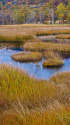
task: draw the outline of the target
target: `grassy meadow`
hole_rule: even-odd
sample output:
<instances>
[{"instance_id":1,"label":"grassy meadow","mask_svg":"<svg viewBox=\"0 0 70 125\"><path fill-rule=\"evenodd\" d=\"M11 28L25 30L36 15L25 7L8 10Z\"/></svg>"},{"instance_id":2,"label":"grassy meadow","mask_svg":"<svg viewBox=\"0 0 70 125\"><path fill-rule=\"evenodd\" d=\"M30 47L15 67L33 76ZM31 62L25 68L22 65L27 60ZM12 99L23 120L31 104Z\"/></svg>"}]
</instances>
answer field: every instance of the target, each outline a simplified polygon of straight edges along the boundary
<instances>
[{"instance_id":1,"label":"grassy meadow","mask_svg":"<svg viewBox=\"0 0 70 125\"><path fill-rule=\"evenodd\" d=\"M0 64L0 125L69 125L70 123L70 72L58 73L57 74L57 75L52 76L51 79L47 80L39 80L34 78L33 76L29 77L28 73L18 68L5 64ZM60 43L44 42L36 37L38 36L51 35L55 35L59 37L59 39L70 39L69 37L70 33L70 25L44 25L26 24L24 25L16 25L0 26L0 45L3 41L3 45L4 44L8 43L7 47L10 47L9 43L13 43L13 46L15 45L14 42L19 43L18 46L22 43L25 43L21 46L26 50L26 54L25 52L14 54L10 57L17 61L21 62L21 61L25 62L29 62L41 60L43 56L45 60L45 62L43 62L43 65L47 66L47 64L51 66L52 64L55 68L58 64L59 66L64 64L63 59L61 55L61 53L65 54L70 53L70 44L63 43L63 44ZM62 37L66 36L65 37L65 38Z\"/></svg>"}]
</instances>

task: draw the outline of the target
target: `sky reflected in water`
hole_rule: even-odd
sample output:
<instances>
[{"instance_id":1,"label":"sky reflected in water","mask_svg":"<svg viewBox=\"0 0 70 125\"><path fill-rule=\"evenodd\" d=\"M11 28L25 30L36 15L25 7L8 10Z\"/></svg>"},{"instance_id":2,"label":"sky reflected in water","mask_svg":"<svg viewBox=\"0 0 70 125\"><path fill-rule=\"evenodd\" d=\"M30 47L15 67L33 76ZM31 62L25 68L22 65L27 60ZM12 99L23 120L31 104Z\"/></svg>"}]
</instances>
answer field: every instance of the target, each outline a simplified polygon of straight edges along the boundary
<instances>
[{"instance_id":1,"label":"sky reflected in water","mask_svg":"<svg viewBox=\"0 0 70 125\"><path fill-rule=\"evenodd\" d=\"M51 69L47 68L43 68L42 64L44 60L44 58L41 59L43 60L38 63L20 63L15 61L11 59L11 54L21 52L22 50L22 48L18 49L20 48L16 49L11 49L3 48L1 49L0 50L0 63L4 63L12 65L16 67L18 67L22 69L26 72L27 71L29 75L30 76L34 76L36 78L40 79L44 79L48 80L50 78L54 75L58 73L59 72L70 71L70 57L69 59L65 59L64 61L64 65L60 68L54 69L56 68Z\"/></svg>"}]
</instances>

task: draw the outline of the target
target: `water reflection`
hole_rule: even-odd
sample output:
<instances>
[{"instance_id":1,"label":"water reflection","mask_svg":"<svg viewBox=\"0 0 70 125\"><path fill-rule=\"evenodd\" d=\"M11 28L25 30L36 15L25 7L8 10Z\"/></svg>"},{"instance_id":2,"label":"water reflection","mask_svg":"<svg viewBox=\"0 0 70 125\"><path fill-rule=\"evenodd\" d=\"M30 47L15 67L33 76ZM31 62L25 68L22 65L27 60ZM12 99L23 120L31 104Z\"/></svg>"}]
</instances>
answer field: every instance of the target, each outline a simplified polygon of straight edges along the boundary
<instances>
[{"instance_id":1,"label":"water reflection","mask_svg":"<svg viewBox=\"0 0 70 125\"><path fill-rule=\"evenodd\" d=\"M30 76L34 76L36 78L41 79L45 79L47 80L52 77L50 76L54 76L53 75L58 73L59 72L70 71L70 58L68 59L64 59L64 65L60 68L51 68L53 69L49 68L43 68L42 64L44 60L44 58L41 59L43 60L38 63L20 63L15 61L11 59L11 54L21 52L19 51L23 51L23 49L22 48L12 49L13 48L8 49L5 47L6 48L1 48L0 51L0 63L4 63L12 65L16 67L18 67L22 69L26 72L28 71L28 73Z\"/></svg>"}]
</instances>

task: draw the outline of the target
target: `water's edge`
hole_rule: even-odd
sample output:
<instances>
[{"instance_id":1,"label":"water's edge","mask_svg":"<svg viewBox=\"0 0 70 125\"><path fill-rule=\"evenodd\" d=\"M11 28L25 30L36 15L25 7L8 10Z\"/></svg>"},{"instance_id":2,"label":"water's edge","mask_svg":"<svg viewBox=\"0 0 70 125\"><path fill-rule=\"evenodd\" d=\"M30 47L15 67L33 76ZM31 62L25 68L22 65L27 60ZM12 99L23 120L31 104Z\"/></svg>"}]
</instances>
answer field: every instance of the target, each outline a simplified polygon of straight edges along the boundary
<instances>
[{"instance_id":1,"label":"water's edge","mask_svg":"<svg viewBox=\"0 0 70 125\"><path fill-rule=\"evenodd\" d=\"M23 51L23 49L21 48L11 48L9 49L5 47L6 48L0 48L0 63L8 64L13 66L18 67L26 72L28 72L29 76L34 76L34 78L46 80L45 79L47 80L51 78L51 77L59 72L63 72L70 71L70 58L66 59L64 59L64 65L62 67L58 68L51 68L53 69L49 68L43 68L42 64L44 60L44 58L41 59L43 60L38 63L20 63L15 61L11 59L11 54Z\"/></svg>"}]
</instances>

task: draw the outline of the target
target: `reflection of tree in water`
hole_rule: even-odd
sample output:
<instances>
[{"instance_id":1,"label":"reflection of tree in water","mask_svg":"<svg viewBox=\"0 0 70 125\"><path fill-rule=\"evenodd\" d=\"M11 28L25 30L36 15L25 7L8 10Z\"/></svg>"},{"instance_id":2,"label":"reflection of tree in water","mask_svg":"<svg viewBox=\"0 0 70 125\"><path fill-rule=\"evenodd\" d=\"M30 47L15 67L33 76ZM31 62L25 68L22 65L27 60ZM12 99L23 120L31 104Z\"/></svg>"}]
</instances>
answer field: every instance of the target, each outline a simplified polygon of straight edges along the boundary
<instances>
[{"instance_id":1,"label":"reflection of tree in water","mask_svg":"<svg viewBox=\"0 0 70 125\"><path fill-rule=\"evenodd\" d=\"M40 68L40 64L37 62L35 66L35 74L39 72Z\"/></svg>"}]
</instances>

